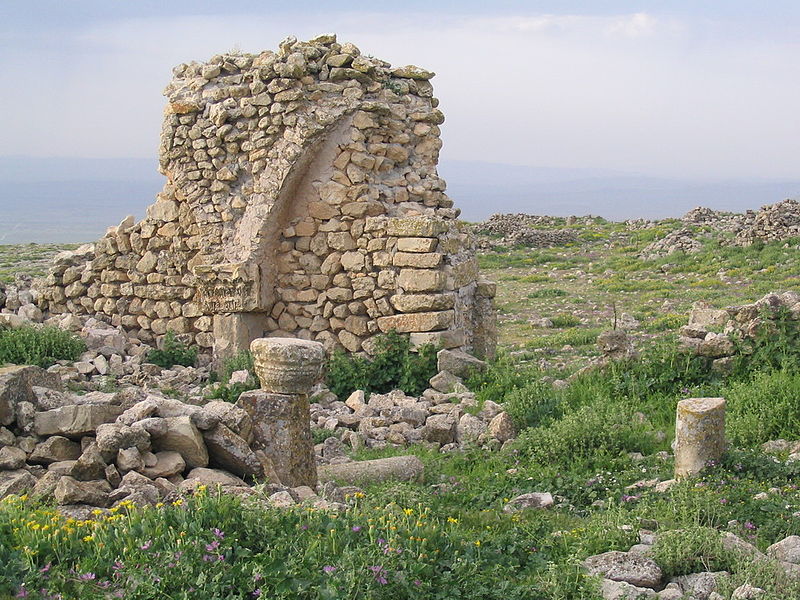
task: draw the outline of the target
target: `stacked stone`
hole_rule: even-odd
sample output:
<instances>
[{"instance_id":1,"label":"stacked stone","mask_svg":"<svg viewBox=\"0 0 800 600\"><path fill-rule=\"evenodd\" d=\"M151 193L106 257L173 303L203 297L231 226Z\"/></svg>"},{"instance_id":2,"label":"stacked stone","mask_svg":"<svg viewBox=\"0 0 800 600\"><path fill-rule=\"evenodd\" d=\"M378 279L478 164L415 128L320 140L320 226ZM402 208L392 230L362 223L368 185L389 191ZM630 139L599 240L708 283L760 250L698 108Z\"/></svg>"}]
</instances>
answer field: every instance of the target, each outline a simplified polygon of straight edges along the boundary
<instances>
[{"instance_id":1,"label":"stacked stone","mask_svg":"<svg viewBox=\"0 0 800 600\"><path fill-rule=\"evenodd\" d=\"M469 259L473 242L457 223L458 210L444 193L445 183L436 172L443 118L430 83L433 73L413 66L394 68L382 61L362 55L356 47L327 34L307 42L285 39L277 53L219 55L207 62L179 65L165 93L169 100L161 137L160 168L169 180L141 223L128 218L95 244L57 257L41 304L50 313L94 314L149 342L170 330L184 334L202 348L211 348L220 337L247 338L240 346L265 333L315 339L353 351L370 349L369 338L383 329L376 320L406 312L441 312L433 321L411 317L422 326L409 332L449 331L468 349L482 311L473 309L477 275ZM454 299L428 299L427 306L404 311L402 276L402 269L430 269L427 287L413 291L439 294L447 290ZM391 219L417 219L423 234L392 232ZM257 321L231 322L216 317L231 314L257 315ZM471 273L469 278L449 274L459 270Z\"/></svg>"},{"instance_id":2,"label":"stacked stone","mask_svg":"<svg viewBox=\"0 0 800 600\"><path fill-rule=\"evenodd\" d=\"M776 326L774 320L780 318L800 319L800 294L790 291L781 293L769 293L755 303L718 309L705 302L695 302L689 317L689 323L680 330L679 344L685 349L698 355L714 359L713 364L714 368L724 370L730 367L736 350L735 340L747 341L775 330Z\"/></svg>"},{"instance_id":3,"label":"stacked stone","mask_svg":"<svg viewBox=\"0 0 800 600\"><path fill-rule=\"evenodd\" d=\"M766 242L780 241L800 236L800 201L788 199L772 205L764 206L755 214L750 223L741 229L734 240L734 244L747 247L757 241Z\"/></svg>"},{"instance_id":4,"label":"stacked stone","mask_svg":"<svg viewBox=\"0 0 800 600\"><path fill-rule=\"evenodd\" d=\"M671 232L661 239L655 241L645 247L639 255L639 258L646 260L652 260L668 256L676 252L692 253L699 252L702 248L702 243L695 238L695 233L691 230L687 228L682 229Z\"/></svg>"},{"instance_id":5,"label":"stacked stone","mask_svg":"<svg viewBox=\"0 0 800 600\"><path fill-rule=\"evenodd\" d=\"M520 245L537 248L541 248L566 245L577 241L577 232L567 229L553 229L563 223L563 219L555 217L521 214L494 214L487 221L474 226L477 233L494 237L480 239L480 248L488 249L498 245ZM577 224L577 217L568 217L567 224ZM583 218L584 223L590 222L593 217L589 216Z\"/></svg>"}]
</instances>

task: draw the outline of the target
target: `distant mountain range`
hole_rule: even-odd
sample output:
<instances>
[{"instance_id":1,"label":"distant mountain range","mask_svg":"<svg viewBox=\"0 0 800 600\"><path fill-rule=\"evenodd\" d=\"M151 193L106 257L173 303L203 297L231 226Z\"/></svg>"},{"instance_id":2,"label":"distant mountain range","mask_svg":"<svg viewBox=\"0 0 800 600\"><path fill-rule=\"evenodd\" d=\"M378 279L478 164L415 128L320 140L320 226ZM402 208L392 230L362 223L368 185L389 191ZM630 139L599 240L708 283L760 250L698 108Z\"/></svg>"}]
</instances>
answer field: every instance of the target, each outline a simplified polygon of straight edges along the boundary
<instances>
[{"instance_id":1,"label":"distant mountain range","mask_svg":"<svg viewBox=\"0 0 800 600\"><path fill-rule=\"evenodd\" d=\"M604 170L540 168L478 162L443 160L438 171L448 183L448 193L462 211L462 218L469 221L484 220L494 213L524 213L563 216L592 214L612 219L677 217L696 206L739 212L800 195L800 176L795 180L688 180L650 177ZM140 219L163 185L164 177L157 172L155 159L89 159L0 157L0 244L36 242L82 242L96 240L109 226L118 224L129 213Z\"/></svg>"}]
</instances>

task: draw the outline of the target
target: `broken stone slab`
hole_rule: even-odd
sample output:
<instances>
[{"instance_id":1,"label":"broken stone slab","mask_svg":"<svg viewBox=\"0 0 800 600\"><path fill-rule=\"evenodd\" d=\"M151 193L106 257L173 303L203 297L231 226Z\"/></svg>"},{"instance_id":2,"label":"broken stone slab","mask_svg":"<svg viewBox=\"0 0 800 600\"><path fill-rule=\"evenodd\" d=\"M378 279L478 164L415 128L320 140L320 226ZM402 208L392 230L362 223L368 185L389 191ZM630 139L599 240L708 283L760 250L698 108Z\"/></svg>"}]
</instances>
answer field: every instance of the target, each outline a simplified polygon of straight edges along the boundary
<instances>
[{"instance_id":1,"label":"broken stone slab","mask_svg":"<svg viewBox=\"0 0 800 600\"><path fill-rule=\"evenodd\" d=\"M441 371L430 379L429 383L432 389L445 394L456 392L468 391L460 378L447 371Z\"/></svg>"},{"instance_id":2,"label":"broken stone slab","mask_svg":"<svg viewBox=\"0 0 800 600\"><path fill-rule=\"evenodd\" d=\"M258 338L252 341L250 347L254 363L254 368L264 390L278 394L294 394L303 395L308 394L311 388L321 377L325 358L325 350L322 343L298 339L297 338Z\"/></svg>"},{"instance_id":3,"label":"broken stone slab","mask_svg":"<svg viewBox=\"0 0 800 600\"><path fill-rule=\"evenodd\" d=\"M166 433L152 442L154 449L158 451L172 450L180 453L189 468L207 467L209 459L207 449L200 432L192 422L190 416L180 416L178 417L170 417L165 419L167 427Z\"/></svg>"},{"instance_id":4,"label":"broken stone slab","mask_svg":"<svg viewBox=\"0 0 800 600\"><path fill-rule=\"evenodd\" d=\"M423 432L423 438L430 442L438 443L443 445L451 443L455 441L456 431L456 420L451 414L435 414L428 417L425 424Z\"/></svg>"},{"instance_id":5,"label":"broken stone slab","mask_svg":"<svg viewBox=\"0 0 800 600\"><path fill-rule=\"evenodd\" d=\"M79 481L88 481L101 479L105 477L105 472L107 465L103 456L96 443L90 443L84 450L81 455L74 463L68 474Z\"/></svg>"},{"instance_id":6,"label":"broken stone slab","mask_svg":"<svg viewBox=\"0 0 800 600\"><path fill-rule=\"evenodd\" d=\"M701 600L707 600L712 593L718 591L721 582L728 578L730 574L724 570L717 572L706 572L694 573L678 577L672 579L671 582L677 583L685 595Z\"/></svg>"},{"instance_id":7,"label":"broken stone slab","mask_svg":"<svg viewBox=\"0 0 800 600\"><path fill-rule=\"evenodd\" d=\"M318 467L318 474L320 482L337 481L353 484L358 482L367 483L375 483L390 480L413 481L421 479L425 467L418 457L411 455L401 456L331 465L326 465Z\"/></svg>"},{"instance_id":8,"label":"broken stone slab","mask_svg":"<svg viewBox=\"0 0 800 600\"><path fill-rule=\"evenodd\" d=\"M212 429L202 433L208 451L210 464L217 466L243 478L258 477L262 476L262 467L260 462L248 445L246 441L226 426L221 423Z\"/></svg>"},{"instance_id":9,"label":"broken stone slab","mask_svg":"<svg viewBox=\"0 0 800 600\"><path fill-rule=\"evenodd\" d=\"M697 474L711 461L719 461L727 447L725 436L725 398L693 398L680 401L677 405L675 451L675 475L676 479Z\"/></svg>"},{"instance_id":10,"label":"broken stone slab","mask_svg":"<svg viewBox=\"0 0 800 600\"><path fill-rule=\"evenodd\" d=\"M35 366L11 366L7 367L0 367L0 425L10 425L16 420L16 407L21 402L27 402L36 403L36 396L32 390L33 386L43 387L63 391L63 384L59 376Z\"/></svg>"},{"instance_id":11,"label":"broken stone slab","mask_svg":"<svg viewBox=\"0 0 800 600\"><path fill-rule=\"evenodd\" d=\"M37 482L36 478L26 470L21 469L17 470L0 472L0 499L12 494L21 495L33 489Z\"/></svg>"},{"instance_id":12,"label":"broken stone slab","mask_svg":"<svg viewBox=\"0 0 800 600\"><path fill-rule=\"evenodd\" d=\"M465 378L473 373L483 371L486 366L485 362L466 353L461 351L442 349L437 354L437 365L438 371L446 371L460 378Z\"/></svg>"},{"instance_id":13,"label":"broken stone slab","mask_svg":"<svg viewBox=\"0 0 800 600\"><path fill-rule=\"evenodd\" d=\"M34 428L38 436L60 435L70 438L79 438L94 433L99 425L112 422L122 413L122 408L118 406L102 404L83 404L81 405L72 405L42 412L37 412L34 417Z\"/></svg>"},{"instance_id":14,"label":"broken stone slab","mask_svg":"<svg viewBox=\"0 0 800 600\"><path fill-rule=\"evenodd\" d=\"M652 559L638 555L633 555L618 551L612 551L588 557L583 563L590 575L598 575L614 581L622 581L638 587L653 588L659 586L663 577L662 569Z\"/></svg>"}]
</instances>

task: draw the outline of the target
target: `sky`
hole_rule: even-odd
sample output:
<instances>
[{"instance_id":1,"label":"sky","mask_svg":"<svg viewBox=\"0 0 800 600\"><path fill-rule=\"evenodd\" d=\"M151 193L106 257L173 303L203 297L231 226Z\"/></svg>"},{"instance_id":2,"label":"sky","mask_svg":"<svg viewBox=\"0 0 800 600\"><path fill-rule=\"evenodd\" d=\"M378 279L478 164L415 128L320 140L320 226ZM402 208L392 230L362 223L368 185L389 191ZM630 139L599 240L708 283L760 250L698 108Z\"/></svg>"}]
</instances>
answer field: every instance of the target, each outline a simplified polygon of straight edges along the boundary
<instances>
[{"instance_id":1,"label":"sky","mask_svg":"<svg viewBox=\"0 0 800 600\"><path fill-rule=\"evenodd\" d=\"M709 178L797 179L800 174L800 3L795 0L578 1L436 0L317 2L138 0L3 0L0 6L0 122L3 141L0 156L156 158L164 99L161 94L175 65L233 50L256 52L276 47L288 34L304 40L327 31L394 65L415 64L437 72L433 83L444 114L442 158L541 167L599 169L664 177Z\"/></svg>"}]
</instances>

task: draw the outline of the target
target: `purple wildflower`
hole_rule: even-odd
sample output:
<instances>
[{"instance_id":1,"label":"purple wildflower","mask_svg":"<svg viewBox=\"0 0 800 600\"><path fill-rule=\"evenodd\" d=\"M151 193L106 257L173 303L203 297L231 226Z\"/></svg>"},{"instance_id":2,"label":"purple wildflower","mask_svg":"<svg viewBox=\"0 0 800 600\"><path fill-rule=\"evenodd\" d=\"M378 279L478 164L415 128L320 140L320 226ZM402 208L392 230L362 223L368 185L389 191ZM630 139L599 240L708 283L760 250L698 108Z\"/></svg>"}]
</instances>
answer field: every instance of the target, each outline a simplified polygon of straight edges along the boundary
<instances>
[{"instance_id":1,"label":"purple wildflower","mask_svg":"<svg viewBox=\"0 0 800 600\"><path fill-rule=\"evenodd\" d=\"M251 593L253 597L260 597L262 593L260 588L258 588L254 590Z\"/></svg>"},{"instance_id":2,"label":"purple wildflower","mask_svg":"<svg viewBox=\"0 0 800 600\"><path fill-rule=\"evenodd\" d=\"M220 539L224 539L225 535L224 532L217 528L214 528L211 530L214 535L215 536Z\"/></svg>"},{"instance_id":3,"label":"purple wildflower","mask_svg":"<svg viewBox=\"0 0 800 600\"><path fill-rule=\"evenodd\" d=\"M140 546L140 549L144 551L148 550L152 545L152 540L149 540L144 543L144 544Z\"/></svg>"},{"instance_id":4,"label":"purple wildflower","mask_svg":"<svg viewBox=\"0 0 800 600\"><path fill-rule=\"evenodd\" d=\"M384 585L388 583L388 581L386 578L387 572L382 566L375 565L367 568L372 571L375 579L379 584Z\"/></svg>"},{"instance_id":5,"label":"purple wildflower","mask_svg":"<svg viewBox=\"0 0 800 600\"><path fill-rule=\"evenodd\" d=\"M376 542L379 546L383 546L387 544L386 540L382 538L379 538Z\"/></svg>"},{"instance_id":6,"label":"purple wildflower","mask_svg":"<svg viewBox=\"0 0 800 600\"><path fill-rule=\"evenodd\" d=\"M744 524L744 528L752 531L753 530L757 529L757 526L751 522L750 521L746 521Z\"/></svg>"},{"instance_id":7,"label":"purple wildflower","mask_svg":"<svg viewBox=\"0 0 800 600\"><path fill-rule=\"evenodd\" d=\"M322 568L323 572L324 572L328 574L335 572L337 569L337 567L329 565L327 565Z\"/></svg>"},{"instance_id":8,"label":"purple wildflower","mask_svg":"<svg viewBox=\"0 0 800 600\"><path fill-rule=\"evenodd\" d=\"M218 540L215 540L209 544L205 545L206 551L211 552L215 551L219 548L220 544Z\"/></svg>"},{"instance_id":9,"label":"purple wildflower","mask_svg":"<svg viewBox=\"0 0 800 600\"><path fill-rule=\"evenodd\" d=\"M40 569L39 570L40 573L47 573L50 569L52 564L53 563L49 562L47 564Z\"/></svg>"},{"instance_id":10,"label":"purple wildflower","mask_svg":"<svg viewBox=\"0 0 800 600\"><path fill-rule=\"evenodd\" d=\"M29 593L23 584L19 589L15 597L18 598L25 598L29 596Z\"/></svg>"},{"instance_id":11,"label":"purple wildflower","mask_svg":"<svg viewBox=\"0 0 800 600\"><path fill-rule=\"evenodd\" d=\"M208 554L204 554L202 558L202 559L204 562L208 562L215 559L214 558L214 557Z\"/></svg>"},{"instance_id":12,"label":"purple wildflower","mask_svg":"<svg viewBox=\"0 0 800 600\"><path fill-rule=\"evenodd\" d=\"M79 579L83 581L90 581L96 579L96 574L92 572L86 572L88 573L83 573L78 576Z\"/></svg>"},{"instance_id":13,"label":"purple wildflower","mask_svg":"<svg viewBox=\"0 0 800 600\"><path fill-rule=\"evenodd\" d=\"M353 532L358 532L362 529L361 526L357 526L357 525L351 528Z\"/></svg>"},{"instance_id":14,"label":"purple wildflower","mask_svg":"<svg viewBox=\"0 0 800 600\"><path fill-rule=\"evenodd\" d=\"M419 586L423 583L419 580L417 579L412 583L416 586Z\"/></svg>"}]
</instances>

